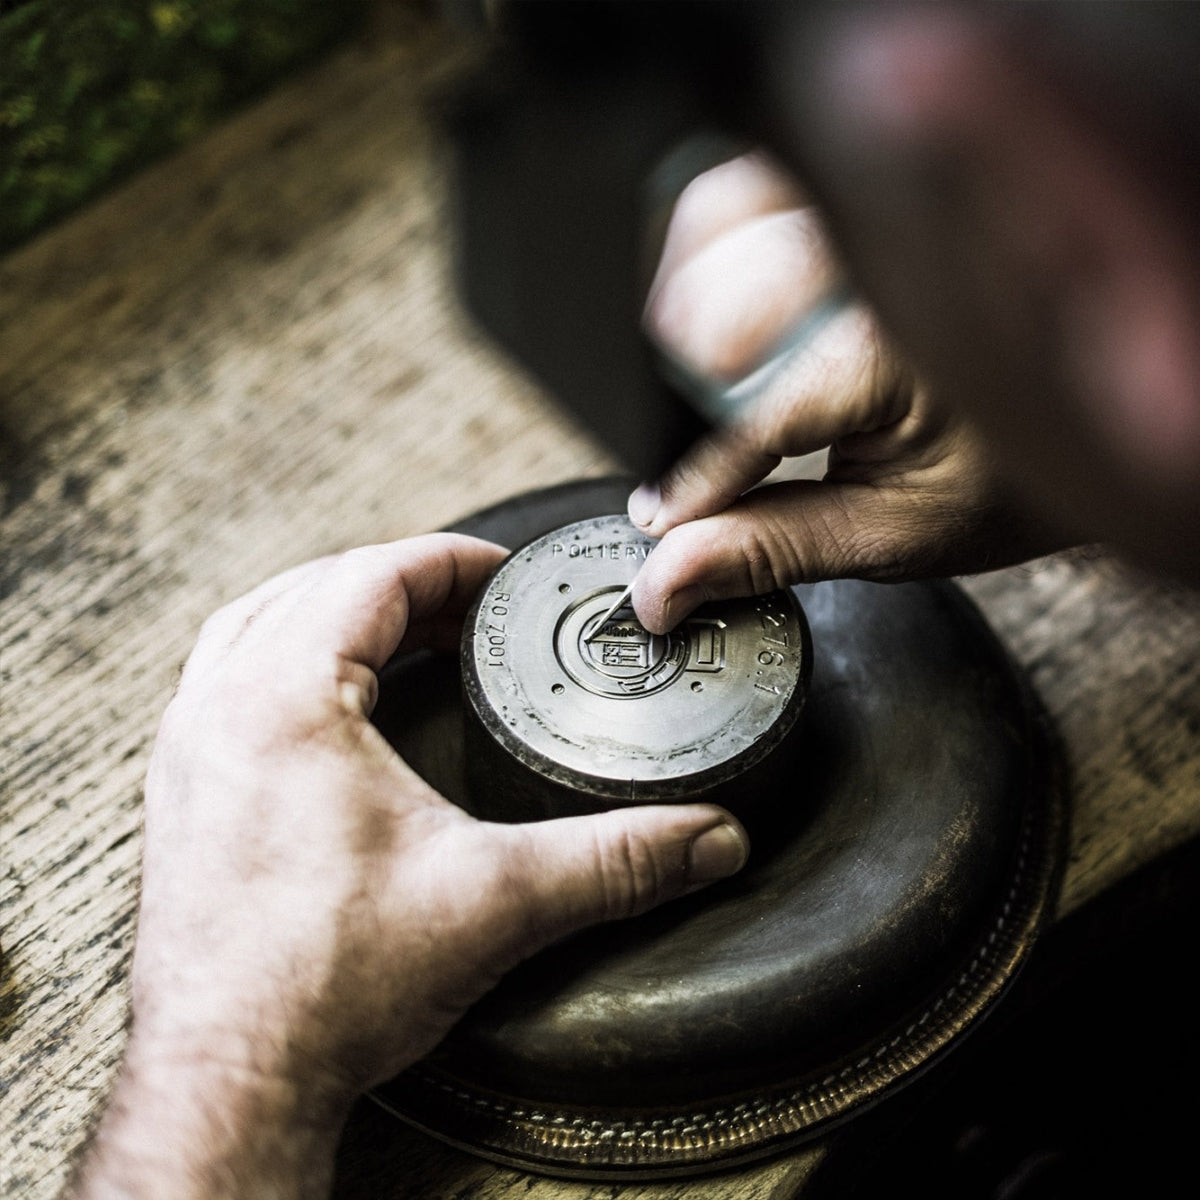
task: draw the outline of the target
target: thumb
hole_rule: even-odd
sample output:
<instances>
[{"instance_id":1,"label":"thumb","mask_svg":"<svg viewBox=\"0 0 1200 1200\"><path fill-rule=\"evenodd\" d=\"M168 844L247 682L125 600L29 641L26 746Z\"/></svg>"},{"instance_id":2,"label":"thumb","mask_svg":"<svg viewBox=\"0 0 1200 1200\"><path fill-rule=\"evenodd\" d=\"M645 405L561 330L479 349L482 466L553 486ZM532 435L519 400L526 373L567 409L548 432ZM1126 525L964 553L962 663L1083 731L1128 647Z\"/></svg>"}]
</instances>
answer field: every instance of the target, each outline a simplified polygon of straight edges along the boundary
<instances>
[{"instance_id":1,"label":"thumb","mask_svg":"<svg viewBox=\"0 0 1200 1200\"><path fill-rule=\"evenodd\" d=\"M792 479L753 490L723 512L671 528L648 556L636 579L631 600L641 622L650 632L665 633L705 601L761 594L795 584L850 577L882 582L962 574L1003 566L1065 544L1053 531L1035 528L1025 515L1015 511L990 481L985 462L961 428L925 455L927 462L899 469L869 462L842 467L843 482Z\"/></svg>"},{"instance_id":2,"label":"thumb","mask_svg":"<svg viewBox=\"0 0 1200 1200\"><path fill-rule=\"evenodd\" d=\"M902 574L906 557L917 558L919 547L934 539L923 528L932 520L937 526L937 510L928 511L915 489L839 485L799 479L754 490L723 512L679 525L668 531L646 560L635 581L632 603L645 629L658 633L673 628L701 602L761 594L798 583L852 575L880 581Z\"/></svg>"},{"instance_id":3,"label":"thumb","mask_svg":"<svg viewBox=\"0 0 1200 1200\"><path fill-rule=\"evenodd\" d=\"M710 804L632 806L594 815L558 819L522 826L526 841L522 849L537 866L529 874L524 900L529 907L529 923L549 942L591 924L633 916L740 871L747 859L750 845L744 828L729 812Z\"/></svg>"}]
</instances>

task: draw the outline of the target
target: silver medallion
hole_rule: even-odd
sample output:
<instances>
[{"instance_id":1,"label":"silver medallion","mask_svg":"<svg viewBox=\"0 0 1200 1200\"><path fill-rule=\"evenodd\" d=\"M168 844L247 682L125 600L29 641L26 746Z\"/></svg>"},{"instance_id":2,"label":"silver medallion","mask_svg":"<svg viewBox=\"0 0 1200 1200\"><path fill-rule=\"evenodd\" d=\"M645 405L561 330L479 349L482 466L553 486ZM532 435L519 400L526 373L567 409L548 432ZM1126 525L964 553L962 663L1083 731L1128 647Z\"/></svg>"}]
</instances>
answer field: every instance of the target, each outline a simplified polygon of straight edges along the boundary
<instances>
[{"instance_id":1,"label":"silver medallion","mask_svg":"<svg viewBox=\"0 0 1200 1200\"><path fill-rule=\"evenodd\" d=\"M479 598L464 631L462 662L469 720L476 726L472 740L472 791L503 792L514 808L494 815L520 817L611 807L615 804L704 798L738 806L739 783L755 783L764 763L789 751L812 664L808 626L794 593L787 591L705 605L665 635L647 632L628 603L609 611L655 546L622 515L584 520L552 531L515 551L499 568Z\"/></svg>"}]
</instances>

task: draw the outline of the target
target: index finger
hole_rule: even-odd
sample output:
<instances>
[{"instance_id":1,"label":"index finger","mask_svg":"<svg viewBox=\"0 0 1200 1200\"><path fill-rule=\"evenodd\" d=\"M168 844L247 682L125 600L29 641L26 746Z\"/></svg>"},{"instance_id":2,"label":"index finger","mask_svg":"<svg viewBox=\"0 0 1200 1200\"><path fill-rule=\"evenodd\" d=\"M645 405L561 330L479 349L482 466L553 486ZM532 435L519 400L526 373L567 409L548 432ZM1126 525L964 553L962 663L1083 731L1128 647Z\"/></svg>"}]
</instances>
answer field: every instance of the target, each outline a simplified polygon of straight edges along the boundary
<instances>
[{"instance_id":1,"label":"index finger","mask_svg":"<svg viewBox=\"0 0 1200 1200\"><path fill-rule=\"evenodd\" d=\"M782 372L736 421L696 445L655 484L641 487L629 498L629 517L644 533L657 538L679 525L721 512L788 458L823 450L845 435L874 431L903 417L912 396L907 375L899 361L889 352L869 311L855 305L832 318L815 336L812 342L794 355Z\"/></svg>"}]
</instances>

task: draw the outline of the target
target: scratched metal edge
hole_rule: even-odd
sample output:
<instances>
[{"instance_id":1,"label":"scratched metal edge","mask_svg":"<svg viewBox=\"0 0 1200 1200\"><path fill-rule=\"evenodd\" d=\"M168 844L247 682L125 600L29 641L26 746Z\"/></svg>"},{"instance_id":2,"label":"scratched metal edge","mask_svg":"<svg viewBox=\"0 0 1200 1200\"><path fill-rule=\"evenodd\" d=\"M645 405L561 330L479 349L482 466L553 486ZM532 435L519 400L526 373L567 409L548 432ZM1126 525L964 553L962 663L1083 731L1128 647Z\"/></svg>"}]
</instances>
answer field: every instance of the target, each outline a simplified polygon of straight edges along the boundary
<instances>
[{"instance_id":1,"label":"scratched metal edge","mask_svg":"<svg viewBox=\"0 0 1200 1200\"><path fill-rule=\"evenodd\" d=\"M1053 726L1029 684L1014 664L1030 724L1030 785L1018 850L1003 900L950 985L930 997L920 1014L822 1072L734 1097L706 1099L687 1106L645 1108L557 1106L531 1103L493 1093L420 1064L367 1095L379 1107L439 1140L508 1167L556 1177L600 1181L636 1181L707 1174L775 1156L825 1134L888 1097L935 1065L994 1008L1016 977L1052 913L1062 878L1069 823L1065 768Z\"/></svg>"}]
</instances>

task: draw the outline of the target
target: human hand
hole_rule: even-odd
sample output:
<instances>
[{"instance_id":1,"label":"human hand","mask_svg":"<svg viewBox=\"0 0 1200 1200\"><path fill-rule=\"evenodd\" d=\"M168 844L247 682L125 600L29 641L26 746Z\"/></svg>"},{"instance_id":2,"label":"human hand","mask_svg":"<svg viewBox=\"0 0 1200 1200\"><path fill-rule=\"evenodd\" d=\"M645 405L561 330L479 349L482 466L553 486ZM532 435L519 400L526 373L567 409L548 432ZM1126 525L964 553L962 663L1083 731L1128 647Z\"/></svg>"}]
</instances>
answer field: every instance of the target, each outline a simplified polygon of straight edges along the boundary
<instances>
[{"instance_id":1,"label":"human hand","mask_svg":"<svg viewBox=\"0 0 1200 1200\"><path fill-rule=\"evenodd\" d=\"M133 1022L123 1073L77 1187L80 1195L321 1194L327 1185L337 1131L354 1096L426 1054L475 1000L521 959L589 923L632 915L739 869L746 856L745 834L730 815L710 805L643 807L528 825L480 823L434 792L399 758L368 720L377 694L376 674L399 645L456 644L464 609L504 552L497 546L456 535L432 535L358 550L295 568L219 611L206 623L162 722L146 781L143 886L133 967Z\"/></svg>"},{"instance_id":2,"label":"human hand","mask_svg":"<svg viewBox=\"0 0 1200 1200\"><path fill-rule=\"evenodd\" d=\"M995 478L981 444L967 424L921 384L892 348L869 310L856 305L834 315L733 423L698 445L660 480L639 488L630 499L629 515L642 531L661 539L639 574L633 594L635 608L647 629L664 632L704 600L762 592L799 582L842 576L887 580L961 573L1011 562L1051 548L1054 539L1018 513ZM651 334L695 371L731 383L750 371L797 320L820 301L840 273L817 213L781 172L759 156L746 156L709 171L688 186L676 207L646 311ZM756 487L786 459L830 448L824 480L791 479Z\"/></svg>"}]
</instances>

